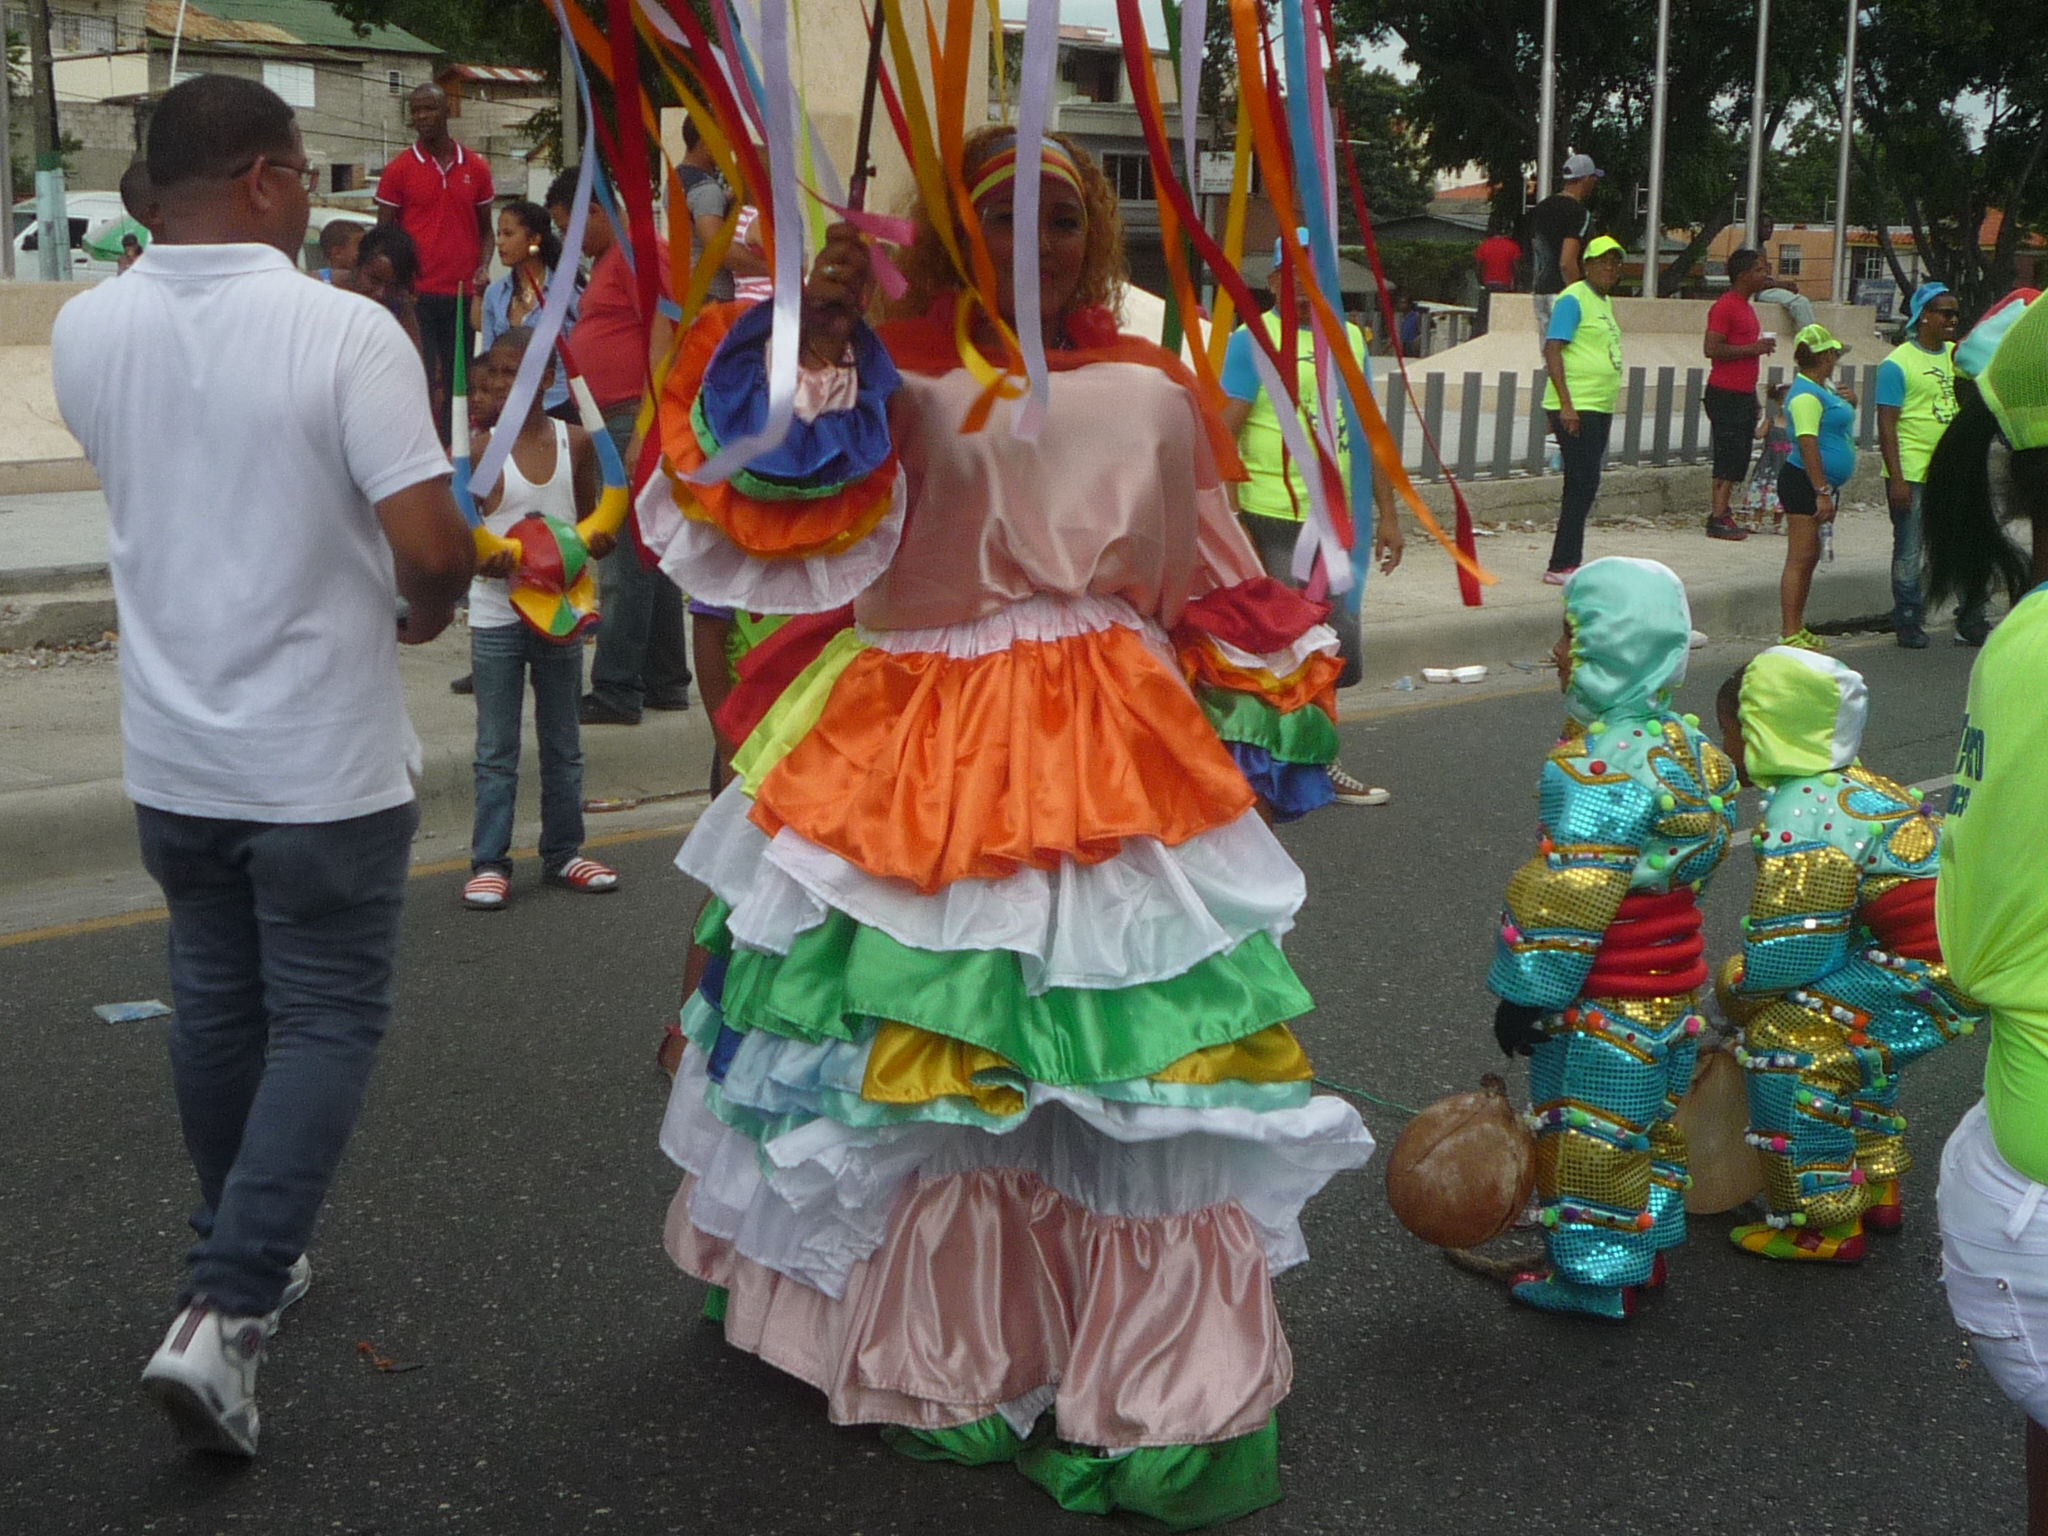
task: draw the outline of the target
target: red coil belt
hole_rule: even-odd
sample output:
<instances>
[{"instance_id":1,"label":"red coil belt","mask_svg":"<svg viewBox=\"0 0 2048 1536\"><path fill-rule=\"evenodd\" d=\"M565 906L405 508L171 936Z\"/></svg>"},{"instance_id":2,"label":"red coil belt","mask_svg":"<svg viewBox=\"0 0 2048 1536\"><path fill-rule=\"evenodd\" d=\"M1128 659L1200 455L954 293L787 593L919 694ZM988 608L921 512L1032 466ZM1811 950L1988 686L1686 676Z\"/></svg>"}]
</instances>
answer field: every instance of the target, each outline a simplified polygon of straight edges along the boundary
<instances>
[{"instance_id":1,"label":"red coil belt","mask_svg":"<svg viewBox=\"0 0 2048 1536\"><path fill-rule=\"evenodd\" d=\"M1857 914L1859 921L1870 931L1878 946L1887 952L1930 963L1941 964L1943 959L1935 918L1935 881L1931 878L1910 879L1863 904Z\"/></svg>"},{"instance_id":2,"label":"red coil belt","mask_svg":"<svg viewBox=\"0 0 2048 1536\"><path fill-rule=\"evenodd\" d=\"M1632 893L1625 897L1616 917L1605 932L1592 969L1581 988L1582 996L1663 997L1690 991L1705 984L1708 979L1702 924L1696 893L1688 886L1664 894Z\"/></svg>"}]
</instances>

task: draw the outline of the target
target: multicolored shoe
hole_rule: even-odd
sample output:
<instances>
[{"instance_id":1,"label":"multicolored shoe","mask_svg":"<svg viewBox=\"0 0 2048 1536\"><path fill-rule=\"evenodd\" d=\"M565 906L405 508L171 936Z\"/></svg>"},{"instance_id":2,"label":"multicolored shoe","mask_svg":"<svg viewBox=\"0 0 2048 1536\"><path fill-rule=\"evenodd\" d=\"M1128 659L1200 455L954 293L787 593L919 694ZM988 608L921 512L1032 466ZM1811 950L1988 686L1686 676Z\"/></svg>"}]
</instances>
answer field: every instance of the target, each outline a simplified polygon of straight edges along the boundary
<instances>
[{"instance_id":1,"label":"multicolored shoe","mask_svg":"<svg viewBox=\"0 0 2048 1536\"><path fill-rule=\"evenodd\" d=\"M1861 1220L1854 1219L1828 1227L1775 1227L1767 1223L1737 1225L1730 1233L1731 1241L1744 1251L1769 1259L1784 1261L1847 1264L1859 1263L1865 1256L1865 1244Z\"/></svg>"},{"instance_id":2,"label":"multicolored shoe","mask_svg":"<svg viewBox=\"0 0 2048 1536\"><path fill-rule=\"evenodd\" d=\"M1609 1322L1624 1322L1634 1313L1636 1305L1636 1288L1631 1286L1588 1286L1566 1281L1549 1272L1530 1271L1516 1277L1510 1288L1511 1298L1522 1305L1547 1312L1575 1314Z\"/></svg>"},{"instance_id":3,"label":"multicolored shoe","mask_svg":"<svg viewBox=\"0 0 2048 1536\"><path fill-rule=\"evenodd\" d=\"M1899 1180L1894 1177L1878 1185L1874 1193L1872 1203L1863 1213L1862 1222L1866 1231L1888 1235L1899 1233L1903 1224L1903 1211Z\"/></svg>"},{"instance_id":4,"label":"multicolored shoe","mask_svg":"<svg viewBox=\"0 0 2048 1536\"><path fill-rule=\"evenodd\" d=\"M1828 649L1826 642L1809 628L1803 627L1792 634L1781 637L1777 643L1781 646L1806 650L1824 654Z\"/></svg>"}]
</instances>

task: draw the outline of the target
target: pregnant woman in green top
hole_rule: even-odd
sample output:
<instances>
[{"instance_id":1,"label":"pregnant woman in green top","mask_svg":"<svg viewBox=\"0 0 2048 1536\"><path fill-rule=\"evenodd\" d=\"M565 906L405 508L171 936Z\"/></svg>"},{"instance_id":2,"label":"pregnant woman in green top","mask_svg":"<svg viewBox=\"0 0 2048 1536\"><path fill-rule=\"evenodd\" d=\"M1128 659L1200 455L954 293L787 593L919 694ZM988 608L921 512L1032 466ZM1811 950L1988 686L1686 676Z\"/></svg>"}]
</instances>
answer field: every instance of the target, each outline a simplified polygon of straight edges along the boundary
<instances>
[{"instance_id":1,"label":"pregnant woman in green top","mask_svg":"<svg viewBox=\"0 0 2048 1536\"><path fill-rule=\"evenodd\" d=\"M2048 681L2048 302L2038 300L2012 325L1973 389L1960 387L1961 412L1935 454L1924 503L1932 589L1980 602L1995 580L2015 602L1975 663L1943 843L1937 897L1938 928L1953 977L1992 1012L1984 1098L1966 1115L1945 1148L1938 1196L1946 1286L1953 1313L1994 1381L2028 1414L2027 1465L2030 1533L2048 1533L2048 1265L2048 904L2048 716L2040 702ZM2031 553L2012 543L1993 508L1987 458L1995 434L2012 448L2008 513L2031 520Z\"/></svg>"}]
</instances>

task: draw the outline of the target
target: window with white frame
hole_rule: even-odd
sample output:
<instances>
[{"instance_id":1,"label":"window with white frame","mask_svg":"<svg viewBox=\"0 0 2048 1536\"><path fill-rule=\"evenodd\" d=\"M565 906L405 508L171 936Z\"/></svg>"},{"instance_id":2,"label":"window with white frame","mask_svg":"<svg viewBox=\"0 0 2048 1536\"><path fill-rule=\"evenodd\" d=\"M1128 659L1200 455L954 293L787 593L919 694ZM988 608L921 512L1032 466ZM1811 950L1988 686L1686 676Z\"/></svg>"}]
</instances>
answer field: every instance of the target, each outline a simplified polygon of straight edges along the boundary
<instances>
[{"instance_id":1,"label":"window with white frame","mask_svg":"<svg viewBox=\"0 0 2048 1536\"><path fill-rule=\"evenodd\" d=\"M1803 251L1801 246L1794 242L1780 245L1777 267L1778 274L1785 276L1797 276L1801 273Z\"/></svg>"},{"instance_id":2,"label":"window with white frame","mask_svg":"<svg viewBox=\"0 0 2048 1536\"><path fill-rule=\"evenodd\" d=\"M1857 279L1867 281L1875 281L1889 278L1891 274L1882 251L1877 248L1856 253Z\"/></svg>"},{"instance_id":3,"label":"window with white frame","mask_svg":"<svg viewBox=\"0 0 2048 1536\"><path fill-rule=\"evenodd\" d=\"M282 98L287 104L296 108L311 108L315 106L315 69L311 64L265 61L262 67L263 83Z\"/></svg>"},{"instance_id":4,"label":"window with white frame","mask_svg":"<svg viewBox=\"0 0 2048 1536\"><path fill-rule=\"evenodd\" d=\"M388 70L387 75L388 92L391 97L398 97L404 94L403 78L401 72L397 70Z\"/></svg>"},{"instance_id":5,"label":"window with white frame","mask_svg":"<svg viewBox=\"0 0 2048 1536\"><path fill-rule=\"evenodd\" d=\"M1109 152L1102 155L1102 167L1104 174L1116 191L1120 201L1149 203L1157 200L1150 160L1146 154Z\"/></svg>"}]
</instances>

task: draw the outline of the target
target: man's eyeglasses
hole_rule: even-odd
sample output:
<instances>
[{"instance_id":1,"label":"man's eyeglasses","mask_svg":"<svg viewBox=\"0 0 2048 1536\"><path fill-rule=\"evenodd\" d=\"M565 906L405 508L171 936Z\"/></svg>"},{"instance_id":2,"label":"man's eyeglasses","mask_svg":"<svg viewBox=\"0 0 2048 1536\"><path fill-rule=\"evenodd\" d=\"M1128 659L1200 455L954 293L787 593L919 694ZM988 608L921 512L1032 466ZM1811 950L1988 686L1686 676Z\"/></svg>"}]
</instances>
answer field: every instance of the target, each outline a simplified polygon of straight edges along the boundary
<instances>
[{"instance_id":1,"label":"man's eyeglasses","mask_svg":"<svg viewBox=\"0 0 2048 1536\"><path fill-rule=\"evenodd\" d=\"M260 166L266 170L282 170L295 178L309 195L317 191L320 171L310 164L295 166L264 156L257 156L227 175L226 180L237 179Z\"/></svg>"}]
</instances>

